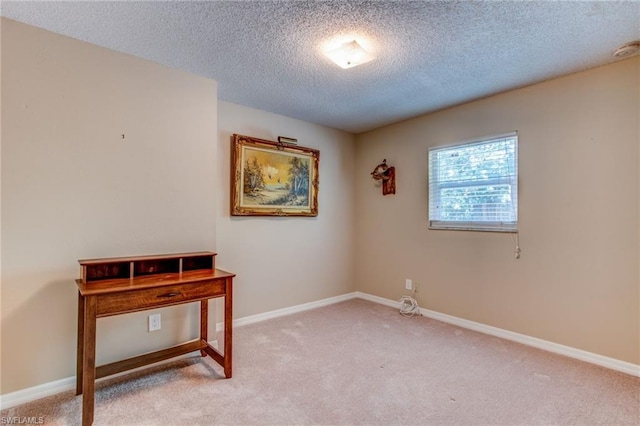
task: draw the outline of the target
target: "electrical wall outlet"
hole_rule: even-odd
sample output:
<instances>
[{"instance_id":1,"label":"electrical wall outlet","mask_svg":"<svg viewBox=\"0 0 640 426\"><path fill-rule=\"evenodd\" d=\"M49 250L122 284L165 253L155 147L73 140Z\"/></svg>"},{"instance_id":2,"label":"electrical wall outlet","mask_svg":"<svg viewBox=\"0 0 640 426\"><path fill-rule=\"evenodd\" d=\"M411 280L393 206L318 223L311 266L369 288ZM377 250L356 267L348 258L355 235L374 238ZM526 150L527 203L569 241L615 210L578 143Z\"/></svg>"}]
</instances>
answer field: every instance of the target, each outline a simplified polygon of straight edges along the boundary
<instances>
[{"instance_id":1,"label":"electrical wall outlet","mask_svg":"<svg viewBox=\"0 0 640 426\"><path fill-rule=\"evenodd\" d=\"M405 282L405 289L408 290L412 290L413 286L412 280L410 279L406 279Z\"/></svg>"},{"instance_id":2,"label":"electrical wall outlet","mask_svg":"<svg viewBox=\"0 0 640 426\"><path fill-rule=\"evenodd\" d=\"M152 314L154 315L149 315L148 320L148 332L160 330L161 328L161 314Z\"/></svg>"}]
</instances>

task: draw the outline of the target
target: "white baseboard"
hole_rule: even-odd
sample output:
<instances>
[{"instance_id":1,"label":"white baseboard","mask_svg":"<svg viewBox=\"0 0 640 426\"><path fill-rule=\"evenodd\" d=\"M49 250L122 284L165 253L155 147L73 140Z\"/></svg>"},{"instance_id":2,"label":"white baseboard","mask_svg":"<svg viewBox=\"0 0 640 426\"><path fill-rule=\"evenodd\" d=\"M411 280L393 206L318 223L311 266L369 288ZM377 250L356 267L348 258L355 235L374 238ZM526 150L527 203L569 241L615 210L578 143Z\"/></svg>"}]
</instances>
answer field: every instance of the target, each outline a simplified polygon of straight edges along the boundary
<instances>
[{"instance_id":1,"label":"white baseboard","mask_svg":"<svg viewBox=\"0 0 640 426\"><path fill-rule=\"evenodd\" d=\"M445 314L421 308L421 312L423 316L468 329L483 333L580 360L634 376L640 377L640 365L626 362L536 338ZM233 326L237 327L321 307L355 298L359 298L398 309L400 302L361 292L354 292L343 295L237 319L233 321ZM5 409L59 393L75 389L75 376L5 394L0 396L0 409ZM176 357L152 365L158 365L180 359ZM223 324L219 322L216 326L217 331L223 331ZM217 347L217 341L211 341L212 346ZM136 370L130 370L119 374L128 374ZM181 357L191 356L188 354ZM146 366L139 369L150 367Z\"/></svg>"},{"instance_id":2,"label":"white baseboard","mask_svg":"<svg viewBox=\"0 0 640 426\"><path fill-rule=\"evenodd\" d=\"M75 389L76 381L75 376L66 378L9 393L0 396L0 409L5 409L33 401L67 391Z\"/></svg>"},{"instance_id":3,"label":"white baseboard","mask_svg":"<svg viewBox=\"0 0 640 426\"><path fill-rule=\"evenodd\" d=\"M249 316L233 320L233 327L238 327L263 321L309 310L337 303L358 297L356 292L355 292L342 295L303 304ZM216 331L219 332L223 330L223 323L216 323Z\"/></svg>"},{"instance_id":4,"label":"white baseboard","mask_svg":"<svg viewBox=\"0 0 640 426\"><path fill-rule=\"evenodd\" d=\"M366 293L360 292L356 292L356 297L373 302L391 307L399 309L400 304L399 301L400 300L396 301L384 298Z\"/></svg>"},{"instance_id":5,"label":"white baseboard","mask_svg":"<svg viewBox=\"0 0 640 426\"><path fill-rule=\"evenodd\" d=\"M590 363L638 377L640 377L640 365L635 364L600 355L571 347L510 331L445 314L421 308L420 311L423 316L471 330L498 337L547 351ZM399 308L399 302L365 293L357 292L357 297L388 306Z\"/></svg>"}]
</instances>

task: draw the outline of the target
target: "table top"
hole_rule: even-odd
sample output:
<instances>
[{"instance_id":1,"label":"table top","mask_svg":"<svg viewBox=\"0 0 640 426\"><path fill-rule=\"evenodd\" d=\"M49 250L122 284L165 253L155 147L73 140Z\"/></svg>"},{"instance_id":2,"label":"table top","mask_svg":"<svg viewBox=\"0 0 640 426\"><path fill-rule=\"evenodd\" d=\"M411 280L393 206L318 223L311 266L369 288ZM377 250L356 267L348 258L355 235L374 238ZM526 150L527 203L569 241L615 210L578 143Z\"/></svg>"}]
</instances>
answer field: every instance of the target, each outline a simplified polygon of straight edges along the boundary
<instances>
[{"instance_id":1,"label":"table top","mask_svg":"<svg viewBox=\"0 0 640 426\"><path fill-rule=\"evenodd\" d=\"M223 279L235 277L235 274L218 269L212 270L201 270L187 271L180 273L172 273L148 275L131 278L121 278L88 282L84 282L80 279L75 280L81 296L87 296L113 293L166 286L199 282L209 279Z\"/></svg>"}]
</instances>

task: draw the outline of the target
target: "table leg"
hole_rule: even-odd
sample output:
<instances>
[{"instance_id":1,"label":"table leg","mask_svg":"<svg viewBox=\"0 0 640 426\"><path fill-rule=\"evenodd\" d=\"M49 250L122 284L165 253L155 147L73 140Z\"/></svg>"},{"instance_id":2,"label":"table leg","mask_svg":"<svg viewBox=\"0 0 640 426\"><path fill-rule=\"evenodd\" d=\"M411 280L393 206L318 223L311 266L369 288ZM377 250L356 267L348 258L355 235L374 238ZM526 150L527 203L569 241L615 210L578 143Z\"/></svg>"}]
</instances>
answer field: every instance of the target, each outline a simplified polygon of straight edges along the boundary
<instances>
[{"instance_id":1,"label":"table leg","mask_svg":"<svg viewBox=\"0 0 640 426\"><path fill-rule=\"evenodd\" d=\"M77 343L76 376L76 395L82 394L83 367L84 347L84 298L79 291L78 294L78 318Z\"/></svg>"},{"instance_id":2,"label":"table leg","mask_svg":"<svg viewBox=\"0 0 640 426\"><path fill-rule=\"evenodd\" d=\"M200 313L200 337L203 342L208 343L208 299L204 299L206 300L201 300ZM200 351L202 356L204 357L207 355L205 351L201 349Z\"/></svg>"},{"instance_id":3,"label":"table leg","mask_svg":"<svg viewBox=\"0 0 640 426\"><path fill-rule=\"evenodd\" d=\"M225 309L224 332L224 371L226 378L232 378L232 323L233 319L232 310L232 279L228 277L225 281Z\"/></svg>"},{"instance_id":4,"label":"table leg","mask_svg":"<svg viewBox=\"0 0 640 426\"><path fill-rule=\"evenodd\" d=\"M96 337L96 318L97 300L96 296L88 296L84 298L84 323L83 344L84 348L83 359L83 376L82 380L83 394L83 411L82 422L83 426L88 426L93 423L95 398L95 378L96 374L95 363Z\"/></svg>"}]
</instances>

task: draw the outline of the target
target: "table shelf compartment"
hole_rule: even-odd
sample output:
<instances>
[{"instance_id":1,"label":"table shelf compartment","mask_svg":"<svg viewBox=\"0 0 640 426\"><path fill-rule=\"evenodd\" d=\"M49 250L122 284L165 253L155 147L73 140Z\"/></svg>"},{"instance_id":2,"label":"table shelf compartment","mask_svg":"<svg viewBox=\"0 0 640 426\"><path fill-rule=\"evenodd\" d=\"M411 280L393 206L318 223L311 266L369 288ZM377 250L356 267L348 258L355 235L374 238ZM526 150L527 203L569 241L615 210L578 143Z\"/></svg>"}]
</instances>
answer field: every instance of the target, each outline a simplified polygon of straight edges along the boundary
<instances>
[{"instance_id":1,"label":"table shelf compartment","mask_svg":"<svg viewBox=\"0 0 640 426\"><path fill-rule=\"evenodd\" d=\"M180 273L180 258L176 258L174 259L146 260L142 261L133 262L134 267L133 268L134 277L140 276L173 273Z\"/></svg>"},{"instance_id":2,"label":"table shelf compartment","mask_svg":"<svg viewBox=\"0 0 640 426\"><path fill-rule=\"evenodd\" d=\"M87 282L94 281L128 278L130 277L130 262L119 262L111 262L92 265L90 268L87 268L85 274Z\"/></svg>"},{"instance_id":3,"label":"table shelf compartment","mask_svg":"<svg viewBox=\"0 0 640 426\"><path fill-rule=\"evenodd\" d=\"M214 269L215 265L215 260L214 256L206 255L208 256L199 256L187 257L183 258L183 262L182 269L183 272L196 270L209 269Z\"/></svg>"}]
</instances>

